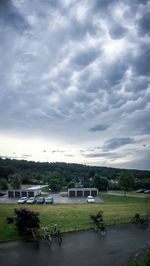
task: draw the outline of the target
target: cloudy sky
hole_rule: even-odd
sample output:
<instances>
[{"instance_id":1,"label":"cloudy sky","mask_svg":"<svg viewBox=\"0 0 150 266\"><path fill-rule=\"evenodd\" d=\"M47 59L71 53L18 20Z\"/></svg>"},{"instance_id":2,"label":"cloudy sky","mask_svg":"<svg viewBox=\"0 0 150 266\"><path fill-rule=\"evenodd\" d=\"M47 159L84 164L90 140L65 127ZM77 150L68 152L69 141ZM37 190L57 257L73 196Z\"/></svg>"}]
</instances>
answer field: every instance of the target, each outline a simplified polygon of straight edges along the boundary
<instances>
[{"instance_id":1,"label":"cloudy sky","mask_svg":"<svg viewBox=\"0 0 150 266\"><path fill-rule=\"evenodd\" d=\"M0 0L0 131L0 156L12 158L51 162L56 161L82 163L91 165L108 166L123 168L150 169L150 137L150 21L150 1L142 0L62 0Z\"/></svg>"}]
</instances>

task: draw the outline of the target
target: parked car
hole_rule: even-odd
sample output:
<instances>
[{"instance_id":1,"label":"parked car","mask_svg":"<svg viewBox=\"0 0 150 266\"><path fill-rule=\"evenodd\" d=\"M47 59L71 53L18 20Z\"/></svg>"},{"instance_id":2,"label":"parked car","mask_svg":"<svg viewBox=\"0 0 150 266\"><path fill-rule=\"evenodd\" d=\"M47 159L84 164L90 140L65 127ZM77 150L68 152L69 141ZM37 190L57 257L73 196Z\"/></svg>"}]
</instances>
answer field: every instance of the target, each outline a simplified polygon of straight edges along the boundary
<instances>
[{"instance_id":1,"label":"parked car","mask_svg":"<svg viewBox=\"0 0 150 266\"><path fill-rule=\"evenodd\" d=\"M28 204L32 204L36 202L36 199L34 197L30 197L27 201L26 203Z\"/></svg>"},{"instance_id":2,"label":"parked car","mask_svg":"<svg viewBox=\"0 0 150 266\"><path fill-rule=\"evenodd\" d=\"M139 189L135 191L137 192L135 193L143 193L145 189Z\"/></svg>"},{"instance_id":3,"label":"parked car","mask_svg":"<svg viewBox=\"0 0 150 266\"><path fill-rule=\"evenodd\" d=\"M21 197L18 201L19 204L23 204L27 202L28 198L26 197Z\"/></svg>"},{"instance_id":4,"label":"parked car","mask_svg":"<svg viewBox=\"0 0 150 266\"><path fill-rule=\"evenodd\" d=\"M88 196L87 198L87 202L90 203L94 203L95 201L94 197L92 196Z\"/></svg>"},{"instance_id":5,"label":"parked car","mask_svg":"<svg viewBox=\"0 0 150 266\"><path fill-rule=\"evenodd\" d=\"M6 195L6 192L4 192L0 191L0 196L2 196Z\"/></svg>"},{"instance_id":6,"label":"parked car","mask_svg":"<svg viewBox=\"0 0 150 266\"><path fill-rule=\"evenodd\" d=\"M53 204L54 200L53 202L53 197L49 197L45 198L45 203L48 204Z\"/></svg>"},{"instance_id":7,"label":"parked car","mask_svg":"<svg viewBox=\"0 0 150 266\"><path fill-rule=\"evenodd\" d=\"M150 194L150 190L144 190L144 194Z\"/></svg>"},{"instance_id":8,"label":"parked car","mask_svg":"<svg viewBox=\"0 0 150 266\"><path fill-rule=\"evenodd\" d=\"M39 204L43 204L45 202L45 198L41 197L39 197L38 199L37 197L36 203Z\"/></svg>"}]
</instances>

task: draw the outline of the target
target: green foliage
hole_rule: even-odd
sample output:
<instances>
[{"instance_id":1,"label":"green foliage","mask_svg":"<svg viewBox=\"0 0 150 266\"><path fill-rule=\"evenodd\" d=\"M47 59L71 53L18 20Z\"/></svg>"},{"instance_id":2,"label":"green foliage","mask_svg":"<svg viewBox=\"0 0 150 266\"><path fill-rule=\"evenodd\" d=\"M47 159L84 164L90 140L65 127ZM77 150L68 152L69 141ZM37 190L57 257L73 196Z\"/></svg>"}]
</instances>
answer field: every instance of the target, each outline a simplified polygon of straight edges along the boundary
<instances>
[{"instance_id":1,"label":"green foliage","mask_svg":"<svg viewBox=\"0 0 150 266\"><path fill-rule=\"evenodd\" d=\"M74 188L75 186L75 182L73 181L71 181L69 182L67 187L70 188Z\"/></svg>"},{"instance_id":2,"label":"green foliage","mask_svg":"<svg viewBox=\"0 0 150 266\"><path fill-rule=\"evenodd\" d=\"M149 179L145 179L137 180L136 178L135 183L135 189L141 189L139 188L148 189L150 188L150 177Z\"/></svg>"},{"instance_id":3,"label":"green foliage","mask_svg":"<svg viewBox=\"0 0 150 266\"><path fill-rule=\"evenodd\" d=\"M142 261L138 262L137 259L132 259L131 264L131 266L149 266L150 264L150 251L148 252L147 253Z\"/></svg>"},{"instance_id":4,"label":"green foliage","mask_svg":"<svg viewBox=\"0 0 150 266\"><path fill-rule=\"evenodd\" d=\"M51 179L50 179L49 183L49 187L52 191L57 192L59 192L62 188L62 183L59 179L53 178Z\"/></svg>"},{"instance_id":5,"label":"green foliage","mask_svg":"<svg viewBox=\"0 0 150 266\"><path fill-rule=\"evenodd\" d=\"M35 228L33 229L38 229L40 226L39 213L28 210L24 208L19 208L21 209L14 209L15 215L14 217L7 217L7 219L8 223L12 223L14 222L16 228L19 234L22 235L29 233L31 233L31 230L29 229Z\"/></svg>"},{"instance_id":6,"label":"green foliage","mask_svg":"<svg viewBox=\"0 0 150 266\"><path fill-rule=\"evenodd\" d=\"M8 188L8 184L6 180L2 178L0 178L0 190L7 190Z\"/></svg>"},{"instance_id":7,"label":"green foliage","mask_svg":"<svg viewBox=\"0 0 150 266\"><path fill-rule=\"evenodd\" d=\"M114 182L110 180L109 182L108 180L108 189L111 190L119 190L120 188L118 182Z\"/></svg>"},{"instance_id":8,"label":"green foliage","mask_svg":"<svg viewBox=\"0 0 150 266\"><path fill-rule=\"evenodd\" d=\"M52 191L57 192L61 190L63 185L63 175L62 171L58 170L57 171L53 171L50 176L49 183L49 187Z\"/></svg>"},{"instance_id":9,"label":"green foliage","mask_svg":"<svg viewBox=\"0 0 150 266\"><path fill-rule=\"evenodd\" d=\"M76 182L75 184L75 188L83 188L84 187L81 182Z\"/></svg>"},{"instance_id":10,"label":"green foliage","mask_svg":"<svg viewBox=\"0 0 150 266\"><path fill-rule=\"evenodd\" d=\"M118 183L121 189L124 190L126 196L126 191L130 191L134 188L135 180L133 174L129 173L131 174L125 172L121 172L118 178Z\"/></svg>"},{"instance_id":11,"label":"green foliage","mask_svg":"<svg viewBox=\"0 0 150 266\"><path fill-rule=\"evenodd\" d=\"M96 175L94 178L93 182L94 188L95 186L98 190L102 190L103 191L107 190L108 186L108 180L107 179Z\"/></svg>"},{"instance_id":12,"label":"green foliage","mask_svg":"<svg viewBox=\"0 0 150 266\"><path fill-rule=\"evenodd\" d=\"M1 159L0 157L0 177L4 178L8 178L8 174L16 173L20 174L23 178L23 182L25 183L29 182L31 184L35 182L33 182L36 178L37 180L41 180L45 183L48 183L51 177L51 175L54 171L58 171L62 175L65 180L66 184L72 180L77 176L87 176L93 178L96 172L98 176L108 177L106 178L111 179L115 179L119 175L122 170L120 169L106 167L88 166L80 164L64 163L59 162L54 163L50 163L46 162L46 163L21 160ZM145 179L150 180L150 171L134 170L126 170L127 173L130 173L134 174L135 178L139 180Z\"/></svg>"},{"instance_id":13,"label":"green foliage","mask_svg":"<svg viewBox=\"0 0 150 266\"><path fill-rule=\"evenodd\" d=\"M14 189L20 189L21 187L21 178L17 176L15 176L11 183L11 187Z\"/></svg>"}]
</instances>

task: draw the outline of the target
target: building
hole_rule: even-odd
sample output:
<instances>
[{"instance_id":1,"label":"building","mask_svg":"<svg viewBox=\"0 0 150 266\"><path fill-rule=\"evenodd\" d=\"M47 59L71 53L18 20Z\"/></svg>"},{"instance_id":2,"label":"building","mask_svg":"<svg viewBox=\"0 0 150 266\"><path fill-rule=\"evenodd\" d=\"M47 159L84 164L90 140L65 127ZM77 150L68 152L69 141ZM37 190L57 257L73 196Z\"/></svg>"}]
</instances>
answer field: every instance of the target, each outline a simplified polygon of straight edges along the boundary
<instances>
[{"instance_id":1,"label":"building","mask_svg":"<svg viewBox=\"0 0 150 266\"><path fill-rule=\"evenodd\" d=\"M41 186L34 186L36 187L32 187L25 189L20 189L8 190L8 197L13 198L27 197L30 198L28 197L33 197L37 196L41 194Z\"/></svg>"},{"instance_id":2,"label":"building","mask_svg":"<svg viewBox=\"0 0 150 266\"><path fill-rule=\"evenodd\" d=\"M72 189L68 189L68 197L84 197L91 196L95 197L98 196L98 189L94 188L70 188Z\"/></svg>"}]
</instances>

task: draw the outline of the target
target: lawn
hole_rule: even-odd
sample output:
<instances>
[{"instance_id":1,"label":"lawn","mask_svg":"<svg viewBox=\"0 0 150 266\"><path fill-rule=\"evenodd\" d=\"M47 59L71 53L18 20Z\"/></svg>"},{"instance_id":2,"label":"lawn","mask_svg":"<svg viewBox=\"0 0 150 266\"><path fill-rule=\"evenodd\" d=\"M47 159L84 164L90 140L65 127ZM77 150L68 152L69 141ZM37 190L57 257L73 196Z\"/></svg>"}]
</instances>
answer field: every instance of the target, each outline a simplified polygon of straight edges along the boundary
<instances>
[{"instance_id":1,"label":"lawn","mask_svg":"<svg viewBox=\"0 0 150 266\"><path fill-rule=\"evenodd\" d=\"M15 208L25 207L34 211L40 213L40 219L42 225L50 227L54 223L59 223L62 231L65 232L71 231L91 228L92 224L89 217L89 214L97 212L101 210L104 212L104 219L107 225L124 223L129 222L132 216L137 212L144 214L150 214L150 197L144 198L136 198L130 197L114 196L103 193L101 196L105 202L101 204L87 204L57 205L41 205L24 206L12 205L0 205L0 242L14 240L19 238L15 229L13 225L6 224L6 216L12 216Z\"/></svg>"}]
</instances>

